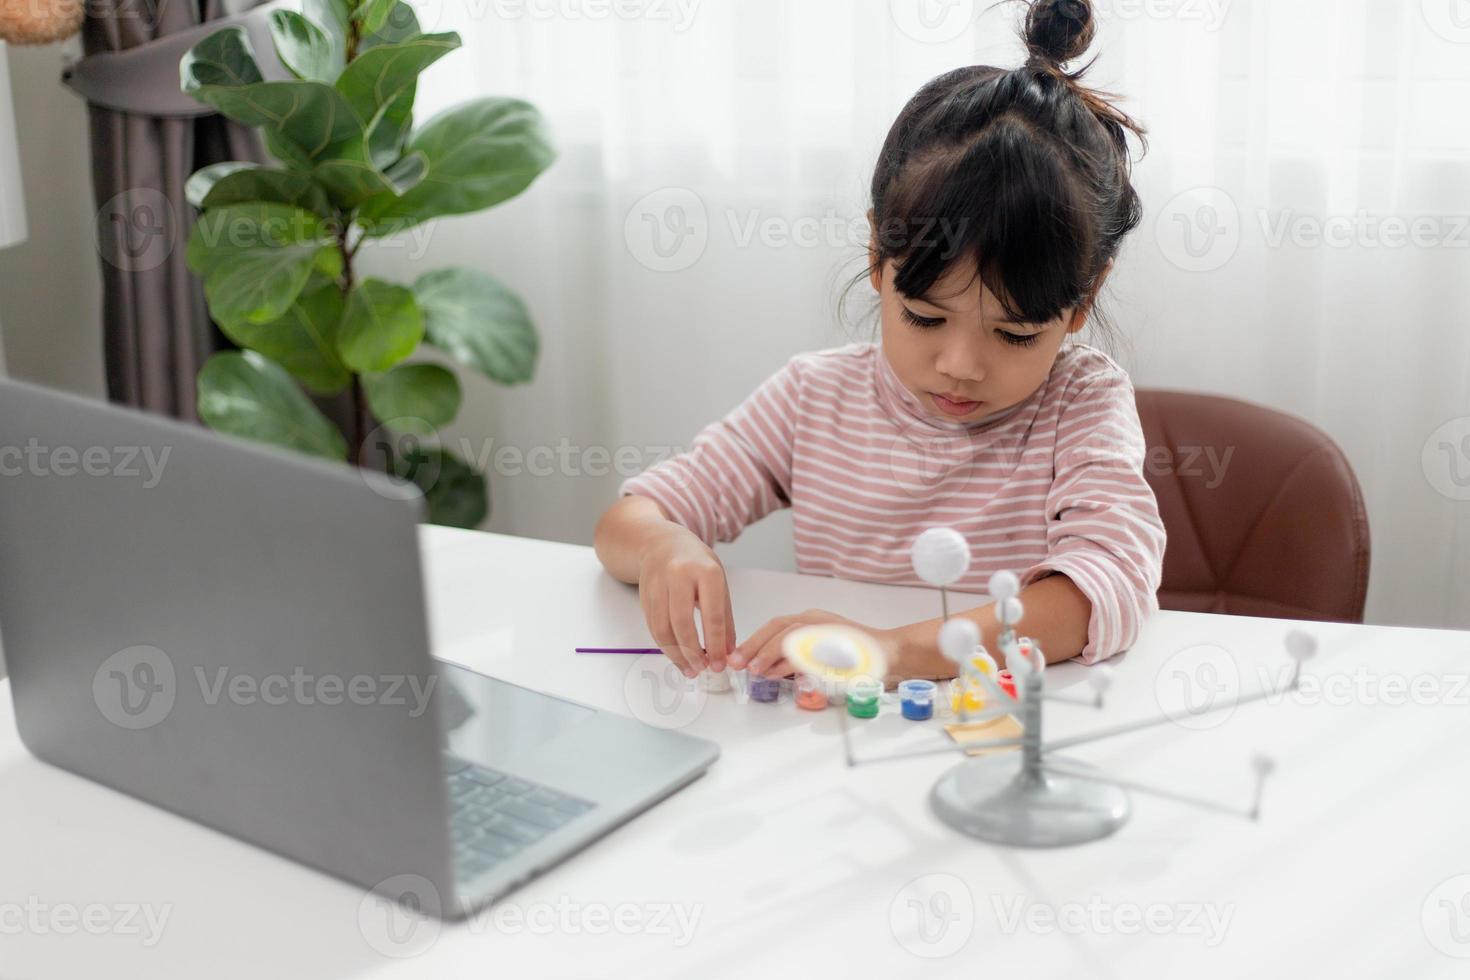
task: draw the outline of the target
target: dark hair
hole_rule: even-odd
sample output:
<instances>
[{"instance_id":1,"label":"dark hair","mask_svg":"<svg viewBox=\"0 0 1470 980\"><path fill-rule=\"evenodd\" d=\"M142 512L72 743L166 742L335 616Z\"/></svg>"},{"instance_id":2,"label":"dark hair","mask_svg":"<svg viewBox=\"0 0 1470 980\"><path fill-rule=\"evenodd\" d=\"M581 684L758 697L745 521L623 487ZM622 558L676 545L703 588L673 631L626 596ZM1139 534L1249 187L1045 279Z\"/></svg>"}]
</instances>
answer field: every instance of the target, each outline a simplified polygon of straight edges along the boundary
<instances>
[{"instance_id":1,"label":"dark hair","mask_svg":"<svg viewBox=\"0 0 1470 980\"><path fill-rule=\"evenodd\" d=\"M1095 35L1091 0L1033 0L1028 4L1023 36L1030 56L1015 70L981 65L956 69L931 80L905 105L887 135L872 178L871 203L876 246L865 269L848 284L843 296L891 258L896 263L895 287L906 296L922 297L955 261L968 258L1010 316L1041 323L1094 298L1104 272L1123 240L1141 221L1141 203L1132 183L1127 133L1134 133L1146 150L1145 129L1110 103L1111 97L1080 84L1092 62L1070 73L1063 66L1085 54Z\"/></svg>"}]
</instances>

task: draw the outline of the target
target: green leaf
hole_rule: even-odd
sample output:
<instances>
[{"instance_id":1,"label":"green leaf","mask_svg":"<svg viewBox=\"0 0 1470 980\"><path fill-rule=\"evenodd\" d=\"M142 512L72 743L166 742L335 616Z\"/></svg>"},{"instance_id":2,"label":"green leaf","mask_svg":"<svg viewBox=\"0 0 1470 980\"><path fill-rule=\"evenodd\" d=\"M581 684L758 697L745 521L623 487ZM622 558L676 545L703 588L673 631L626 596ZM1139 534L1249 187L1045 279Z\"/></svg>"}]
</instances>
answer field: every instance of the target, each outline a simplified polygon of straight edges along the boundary
<instances>
[{"instance_id":1,"label":"green leaf","mask_svg":"<svg viewBox=\"0 0 1470 980\"><path fill-rule=\"evenodd\" d=\"M371 34L383 29L397 0L363 0L352 12L352 17L361 22L363 32Z\"/></svg>"},{"instance_id":2,"label":"green leaf","mask_svg":"<svg viewBox=\"0 0 1470 980\"><path fill-rule=\"evenodd\" d=\"M538 335L526 309L518 297L490 277L468 269L450 268L425 273L413 285L413 293L424 316L426 340L458 361L503 384L526 382L532 377L539 350Z\"/></svg>"},{"instance_id":3,"label":"green leaf","mask_svg":"<svg viewBox=\"0 0 1470 980\"><path fill-rule=\"evenodd\" d=\"M349 296L338 334L338 350L342 361L352 370L361 373L386 371L413 352L422 338L424 331L423 317L409 289L369 277L358 283Z\"/></svg>"},{"instance_id":4,"label":"green leaf","mask_svg":"<svg viewBox=\"0 0 1470 980\"><path fill-rule=\"evenodd\" d=\"M414 444L404 451L402 445L393 458L392 467L394 474L419 486L424 493L431 523L469 529L479 525L488 517L489 507L488 492L484 477L453 453L436 446Z\"/></svg>"},{"instance_id":5,"label":"green leaf","mask_svg":"<svg viewBox=\"0 0 1470 980\"><path fill-rule=\"evenodd\" d=\"M435 364L400 364L384 374L363 377L364 389L374 416L393 428L427 435L452 421L458 412L461 401L460 385L454 374L445 368Z\"/></svg>"},{"instance_id":6,"label":"green leaf","mask_svg":"<svg viewBox=\"0 0 1470 980\"><path fill-rule=\"evenodd\" d=\"M233 435L336 460L346 460L347 445L340 432L311 402L282 367L253 351L218 353L208 360L198 375L198 409L201 419L213 429Z\"/></svg>"},{"instance_id":7,"label":"green leaf","mask_svg":"<svg viewBox=\"0 0 1470 980\"><path fill-rule=\"evenodd\" d=\"M345 55L349 29L350 14L347 0L303 0L303 15L322 32L328 44L332 63L340 70L345 64Z\"/></svg>"},{"instance_id":8,"label":"green leaf","mask_svg":"<svg viewBox=\"0 0 1470 980\"><path fill-rule=\"evenodd\" d=\"M415 185L426 173L426 163L422 154L414 153L400 159L386 171L380 170L369 158L366 146L356 143L344 156L318 163L312 172L315 179L326 187L332 199L345 208L352 208L371 196L382 193L399 194Z\"/></svg>"},{"instance_id":9,"label":"green leaf","mask_svg":"<svg viewBox=\"0 0 1470 980\"><path fill-rule=\"evenodd\" d=\"M362 126L342 96L329 85L316 81L263 81L244 27L235 26L215 31L186 52L180 63L182 90L234 120L246 125L263 127L273 152L283 159L296 164L335 155L341 148L363 137Z\"/></svg>"},{"instance_id":10,"label":"green leaf","mask_svg":"<svg viewBox=\"0 0 1470 980\"><path fill-rule=\"evenodd\" d=\"M269 23L273 43L280 61L298 78L332 84L343 69L342 50L335 47L322 28L294 10L275 10L270 14Z\"/></svg>"},{"instance_id":11,"label":"green leaf","mask_svg":"<svg viewBox=\"0 0 1470 980\"><path fill-rule=\"evenodd\" d=\"M257 201L270 202L292 205L329 219L334 214L331 204L322 188L311 179L310 175L249 164L216 164L197 172L186 186L186 195L196 179L208 174L207 190L197 206L207 209ZM208 173L226 165L234 168L215 174Z\"/></svg>"},{"instance_id":12,"label":"green leaf","mask_svg":"<svg viewBox=\"0 0 1470 980\"><path fill-rule=\"evenodd\" d=\"M263 324L221 323L221 329L236 345L256 351L282 366L293 376L317 394L327 395L341 391L350 382L350 374L337 355L336 337L344 306L340 290L333 282L304 292L280 319Z\"/></svg>"},{"instance_id":13,"label":"green leaf","mask_svg":"<svg viewBox=\"0 0 1470 980\"><path fill-rule=\"evenodd\" d=\"M235 172L257 168L258 164L250 162L228 161L208 165L193 173L187 180L185 186L185 198L194 208L202 208L204 199L218 181Z\"/></svg>"},{"instance_id":14,"label":"green leaf","mask_svg":"<svg viewBox=\"0 0 1470 980\"><path fill-rule=\"evenodd\" d=\"M537 110L520 99L490 97L471 101L436 115L412 136L405 150L424 153L429 168L421 181L401 196L383 195L364 200L359 216L366 234L375 237L399 231L433 217L475 211L503 202L524 190L556 158Z\"/></svg>"},{"instance_id":15,"label":"green leaf","mask_svg":"<svg viewBox=\"0 0 1470 980\"><path fill-rule=\"evenodd\" d=\"M414 84L418 76L437 60L460 46L460 37L452 32L424 35L397 43L381 45L360 53L347 67L335 83L335 87L351 107L365 128L373 121L382 107L391 101L405 88Z\"/></svg>"},{"instance_id":16,"label":"green leaf","mask_svg":"<svg viewBox=\"0 0 1470 980\"><path fill-rule=\"evenodd\" d=\"M409 4L397 0L393 4L383 24L374 32L365 35L359 43L359 53L381 44L397 43L419 35L421 31L415 12Z\"/></svg>"},{"instance_id":17,"label":"green leaf","mask_svg":"<svg viewBox=\"0 0 1470 980\"><path fill-rule=\"evenodd\" d=\"M383 105L368 125L369 154L372 160L380 166L384 166L400 157L412 123L412 112L416 94L416 82L403 89L391 100ZM393 192L401 195L402 190Z\"/></svg>"},{"instance_id":18,"label":"green leaf","mask_svg":"<svg viewBox=\"0 0 1470 980\"><path fill-rule=\"evenodd\" d=\"M340 272L340 262L331 228L314 214L281 203L252 202L207 210L194 225L186 252L187 265L203 278L210 312L222 324L261 324L280 318L298 297L314 268L332 276L334 267Z\"/></svg>"}]
</instances>

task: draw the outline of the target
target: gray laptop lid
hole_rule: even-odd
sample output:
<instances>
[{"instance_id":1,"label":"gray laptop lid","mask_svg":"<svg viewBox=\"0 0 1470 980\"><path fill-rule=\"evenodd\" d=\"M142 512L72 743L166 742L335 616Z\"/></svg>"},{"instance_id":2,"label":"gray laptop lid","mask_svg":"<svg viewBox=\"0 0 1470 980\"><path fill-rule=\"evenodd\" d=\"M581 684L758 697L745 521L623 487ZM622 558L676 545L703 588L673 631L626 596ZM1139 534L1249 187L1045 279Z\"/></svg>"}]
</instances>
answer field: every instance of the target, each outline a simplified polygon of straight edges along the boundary
<instances>
[{"instance_id":1,"label":"gray laptop lid","mask_svg":"<svg viewBox=\"0 0 1470 980\"><path fill-rule=\"evenodd\" d=\"M10 670L20 736L41 759L368 887L405 872L425 876L447 896L451 890L434 661L429 657L416 534L421 507L417 492L351 468L270 450L199 429L11 382L0 382L0 634Z\"/></svg>"}]
</instances>

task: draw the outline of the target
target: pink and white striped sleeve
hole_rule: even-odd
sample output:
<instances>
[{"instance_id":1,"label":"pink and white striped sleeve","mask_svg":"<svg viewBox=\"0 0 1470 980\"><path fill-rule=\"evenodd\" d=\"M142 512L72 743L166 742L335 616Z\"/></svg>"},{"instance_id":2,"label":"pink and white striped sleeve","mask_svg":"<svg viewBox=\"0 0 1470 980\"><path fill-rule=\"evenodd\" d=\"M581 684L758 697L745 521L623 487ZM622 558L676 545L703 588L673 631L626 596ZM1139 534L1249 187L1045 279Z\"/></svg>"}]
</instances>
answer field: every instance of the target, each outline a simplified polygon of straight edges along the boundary
<instances>
[{"instance_id":1,"label":"pink and white striped sleeve","mask_svg":"<svg viewBox=\"0 0 1470 980\"><path fill-rule=\"evenodd\" d=\"M1067 575L1092 603L1087 642L1077 659L1089 665L1130 648L1147 618L1157 610L1166 535L1155 496L1144 475L1146 445L1130 379L1118 370L1085 378L1058 418L1053 481L1046 497L1048 557L1020 575L1022 587L1054 571Z\"/></svg>"},{"instance_id":2,"label":"pink and white striped sleeve","mask_svg":"<svg viewBox=\"0 0 1470 980\"><path fill-rule=\"evenodd\" d=\"M773 511L790 505L793 433L798 401L798 361L794 357L726 416L697 432L689 451L663 461L622 482L618 494L647 496L660 503L672 518L709 544L734 541L744 528Z\"/></svg>"}]
</instances>

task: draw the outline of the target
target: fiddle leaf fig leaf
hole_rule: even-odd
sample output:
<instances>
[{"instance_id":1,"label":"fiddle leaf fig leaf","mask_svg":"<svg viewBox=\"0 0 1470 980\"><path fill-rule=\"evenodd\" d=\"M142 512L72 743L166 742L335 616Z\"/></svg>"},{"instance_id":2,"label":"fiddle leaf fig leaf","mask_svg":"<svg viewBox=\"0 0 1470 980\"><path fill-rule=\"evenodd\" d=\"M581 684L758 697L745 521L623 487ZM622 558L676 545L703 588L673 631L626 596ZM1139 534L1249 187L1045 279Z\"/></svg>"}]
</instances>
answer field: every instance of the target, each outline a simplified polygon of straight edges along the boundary
<instances>
[{"instance_id":1,"label":"fiddle leaf fig leaf","mask_svg":"<svg viewBox=\"0 0 1470 980\"><path fill-rule=\"evenodd\" d=\"M322 28L295 10L274 10L268 19L273 43L280 60L297 78L328 83L334 82L343 69L343 49L335 47Z\"/></svg>"},{"instance_id":2,"label":"fiddle leaf fig leaf","mask_svg":"<svg viewBox=\"0 0 1470 980\"><path fill-rule=\"evenodd\" d=\"M211 106L227 117L245 125L261 127L269 136L268 142L287 162L296 163L330 157L343 147L363 138L362 126L339 91L321 81L263 81L246 30L238 25L215 31L189 49L180 62L182 91Z\"/></svg>"},{"instance_id":3,"label":"fiddle leaf fig leaf","mask_svg":"<svg viewBox=\"0 0 1470 980\"><path fill-rule=\"evenodd\" d=\"M346 441L338 430L311 402L282 367L255 351L233 351L216 354L201 369L198 379L198 409L201 419L214 430L333 460L345 460L347 453Z\"/></svg>"},{"instance_id":4,"label":"fiddle leaf fig leaf","mask_svg":"<svg viewBox=\"0 0 1470 980\"><path fill-rule=\"evenodd\" d=\"M425 273L413 285L413 293L424 316L426 340L459 362L503 384L517 384L531 379L539 350L539 338L523 302L513 293L485 274L462 268L448 268Z\"/></svg>"},{"instance_id":5,"label":"fiddle leaf fig leaf","mask_svg":"<svg viewBox=\"0 0 1470 980\"><path fill-rule=\"evenodd\" d=\"M337 354L336 335L344 307L343 295L334 282L304 292L280 319L263 324L221 323L221 330L238 346L256 351L279 364L304 385L317 394L328 395L344 390L351 376Z\"/></svg>"},{"instance_id":6,"label":"fiddle leaf fig leaf","mask_svg":"<svg viewBox=\"0 0 1470 980\"><path fill-rule=\"evenodd\" d=\"M477 211L500 203L522 192L556 158L538 110L520 99L492 97L478 99L452 108L434 117L411 136L405 150L424 154L428 170L417 184L401 195L378 195L363 201L358 217L368 235L376 237L398 231L438 216Z\"/></svg>"},{"instance_id":7,"label":"fiddle leaf fig leaf","mask_svg":"<svg viewBox=\"0 0 1470 980\"><path fill-rule=\"evenodd\" d=\"M314 268L331 276L341 269L332 227L317 215L280 203L252 202L207 210L194 225L186 252L187 265L204 279L205 293L211 314L221 323L263 324L280 318L299 296Z\"/></svg>"},{"instance_id":8,"label":"fiddle leaf fig leaf","mask_svg":"<svg viewBox=\"0 0 1470 980\"><path fill-rule=\"evenodd\" d=\"M356 373L385 372L412 353L423 337L424 328L422 315L409 289L368 277L356 285L350 294L338 331L338 351L342 361Z\"/></svg>"},{"instance_id":9,"label":"fiddle leaf fig leaf","mask_svg":"<svg viewBox=\"0 0 1470 980\"><path fill-rule=\"evenodd\" d=\"M191 176L186 184L186 197L197 207L205 209L259 201L292 205L329 219L333 213L331 204L322 188L307 174L261 166L256 164L231 162L207 166Z\"/></svg>"},{"instance_id":10,"label":"fiddle leaf fig leaf","mask_svg":"<svg viewBox=\"0 0 1470 980\"><path fill-rule=\"evenodd\" d=\"M364 377L364 388L374 416L393 428L415 432L426 436L453 421L460 407L461 393L459 382L452 372L438 364L399 364L384 374Z\"/></svg>"}]
</instances>

